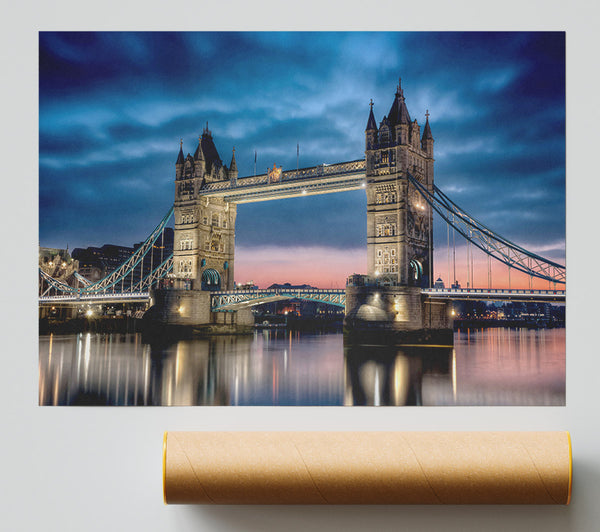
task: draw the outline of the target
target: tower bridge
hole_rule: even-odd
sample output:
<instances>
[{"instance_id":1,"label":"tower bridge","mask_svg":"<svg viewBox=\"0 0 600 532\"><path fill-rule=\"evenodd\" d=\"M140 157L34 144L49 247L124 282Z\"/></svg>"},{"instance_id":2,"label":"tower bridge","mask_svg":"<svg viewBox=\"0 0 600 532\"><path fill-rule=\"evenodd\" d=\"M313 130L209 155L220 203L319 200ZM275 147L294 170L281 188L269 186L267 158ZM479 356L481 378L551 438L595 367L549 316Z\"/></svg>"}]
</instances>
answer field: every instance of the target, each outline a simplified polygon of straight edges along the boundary
<instances>
[{"instance_id":1,"label":"tower bridge","mask_svg":"<svg viewBox=\"0 0 600 532\"><path fill-rule=\"evenodd\" d=\"M97 300L128 291L134 299L142 292L155 300L148 316L158 322L177 325L242 327L254 324L249 308L256 304L286 298L308 299L345 307L346 325L355 330L376 326L404 333L417 341L422 337L431 338L431 331L451 333L450 300L455 299L498 299L528 301L564 301L564 290L556 290L556 285L566 282L565 268L517 245L492 231L460 208L434 184L434 141L427 111L423 128L409 113L402 88L399 82L388 114L377 124L371 103L365 131L365 157L350 161L285 171L275 164L264 174L239 177L234 148L229 166L222 162L207 124L199 138L194 154L184 155L182 139L175 166L175 194L173 207L136 253L117 270L95 284L78 281L72 287L41 272L41 296L48 298L51 291L76 300L91 294ZM344 191L365 189L367 201L367 273L350 277L345 290L317 290L298 293L270 290L238 291L234 285L235 257L235 227L238 204ZM433 289L433 215L435 211L452 229L492 258L514 269L555 284L554 290L523 291L484 289ZM150 267L150 273L144 277L144 260L172 214L174 218L174 249L172 257ZM139 267L139 282L134 284L132 271ZM131 281L127 290L124 283L131 274Z\"/></svg>"}]
</instances>

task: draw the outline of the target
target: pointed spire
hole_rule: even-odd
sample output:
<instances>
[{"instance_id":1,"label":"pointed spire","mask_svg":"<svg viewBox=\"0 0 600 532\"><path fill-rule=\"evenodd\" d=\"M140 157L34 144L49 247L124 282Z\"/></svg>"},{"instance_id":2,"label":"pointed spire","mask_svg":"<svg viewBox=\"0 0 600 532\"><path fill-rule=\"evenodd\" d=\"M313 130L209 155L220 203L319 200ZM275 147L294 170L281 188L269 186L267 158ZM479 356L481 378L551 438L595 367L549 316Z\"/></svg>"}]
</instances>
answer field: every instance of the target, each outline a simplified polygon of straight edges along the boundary
<instances>
[{"instance_id":1,"label":"pointed spire","mask_svg":"<svg viewBox=\"0 0 600 532\"><path fill-rule=\"evenodd\" d=\"M199 160L203 160L203 155L201 147L201 143L202 137L201 134L198 138L198 145L195 152L194 156L194 160L198 161Z\"/></svg>"},{"instance_id":2,"label":"pointed spire","mask_svg":"<svg viewBox=\"0 0 600 532\"><path fill-rule=\"evenodd\" d=\"M410 116L406 105L404 97L403 92L399 95L400 102L399 119L399 123L402 124L410 124L411 122Z\"/></svg>"},{"instance_id":3,"label":"pointed spire","mask_svg":"<svg viewBox=\"0 0 600 532\"><path fill-rule=\"evenodd\" d=\"M427 110L425 115L426 117L426 121L423 132L422 139L423 140L433 139L429 123L429 117L430 115L428 110Z\"/></svg>"},{"instance_id":4,"label":"pointed spire","mask_svg":"<svg viewBox=\"0 0 600 532\"><path fill-rule=\"evenodd\" d=\"M230 165L230 171L233 171L237 172L237 166L235 156L235 147L233 147L232 153L232 157Z\"/></svg>"},{"instance_id":5,"label":"pointed spire","mask_svg":"<svg viewBox=\"0 0 600 532\"><path fill-rule=\"evenodd\" d=\"M180 142L180 148L176 164L183 164L184 162L184 157L182 147L183 141L181 137Z\"/></svg>"},{"instance_id":6,"label":"pointed spire","mask_svg":"<svg viewBox=\"0 0 600 532\"><path fill-rule=\"evenodd\" d=\"M399 78L399 83L398 83L394 101L388 114L391 127L393 127L398 124L405 124L410 125L411 121L409 113L405 103L405 99L401 85L401 78Z\"/></svg>"},{"instance_id":7,"label":"pointed spire","mask_svg":"<svg viewBox=\"0 0 600 532\"><path fill-rule=\"evenodd\" d=\"M366 131L373 130L377 130L377 127L373 112L373 101L371 98L370 105L370 111L368 121L366 128Z\"/></svg>"}]
</instances>

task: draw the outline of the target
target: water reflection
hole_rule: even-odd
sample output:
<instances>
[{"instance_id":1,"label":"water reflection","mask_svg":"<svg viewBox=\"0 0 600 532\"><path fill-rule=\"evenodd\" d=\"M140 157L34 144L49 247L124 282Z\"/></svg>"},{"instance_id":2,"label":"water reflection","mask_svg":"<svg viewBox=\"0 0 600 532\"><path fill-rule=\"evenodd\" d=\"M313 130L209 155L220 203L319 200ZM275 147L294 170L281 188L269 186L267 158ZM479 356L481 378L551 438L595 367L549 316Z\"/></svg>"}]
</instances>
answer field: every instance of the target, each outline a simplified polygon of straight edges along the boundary
<instances>
[{"instance_id":1,"label":"water reflection","mask_svg":"<svg viewBox=\"0 0 600 532\"><path fill-rule=\"evenodd\" d=\"M40 337L39 378L39 403L46 405L425 405L562 405L565 397L565 330L488 329L456 332L454 349L416 346L344 346L341 334L312 334L263 330L248 336L229 336L146 344L140 334L102 334L54 335Z\"/></svg>"},{"instance_id":2,"label":"water reflection","mask_svg":"<svg viewBox=\"0 0 600 532\"><path fill-rule=\"evenodd\" d=\"M398 406L423 406L423 382L425 376L432 376L440 387L451 381L449 368L453 350L449 348L441 348L416 346L400 347L355 345L345 347L346 391L344 405Z\"/></svg>"},{"instance_id":3,"label":"water reflection","mask_svg":"<svg viewBox=\"0 0 600 532\"><path fill-rule=\"evenodd\" d=\"M182 340L170 343L142 344L140 335L98 334L91 333L68 336L53 335L40 338L40 376L39 403L45 405L340 405L343 392L342 335L308 335L265 330L250 336L219 336L208 339Z\"/></svg>"}]
</instances>

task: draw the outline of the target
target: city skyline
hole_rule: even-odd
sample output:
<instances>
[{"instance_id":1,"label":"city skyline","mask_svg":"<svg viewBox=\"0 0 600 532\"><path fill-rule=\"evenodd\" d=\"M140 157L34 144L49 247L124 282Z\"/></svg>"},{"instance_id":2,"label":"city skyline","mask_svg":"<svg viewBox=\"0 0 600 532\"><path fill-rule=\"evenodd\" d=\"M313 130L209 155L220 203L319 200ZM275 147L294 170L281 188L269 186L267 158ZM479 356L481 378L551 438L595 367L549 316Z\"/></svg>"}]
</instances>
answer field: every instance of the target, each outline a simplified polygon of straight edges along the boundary
<instances>
[{"instance_id":1,"label":"city skyline","mask_svg":"<svg viewBox=\"0 0 600 532\"><path fill-rule=\"evenodd\" d=\"M377 122L387 113L400 75L409 111L423 126L425 113L429 109L434 146L436 184L462 207L497 232L528 249L564 264L565 242L565 90L564 33L40 33L40 245L48 247L84 247L108 243L127 245L143 240L174 201L174 164L181 137L185 153L192 152L207 120L222 160L228 165L234 145L240 176L253 175L256 152L258 174L275 163L288 171L297 165L297 145L300 167L345 161L364 157L364 132L371 97ZM366 271L366 197L358 191L240 206L236 228L236 281L254 280L259 286L285 280L323 286L342 285L347 275ZM448 279L446 229L438 219L434 226L435 258L434 275ZM466 286L465 250L457 239L457 278ZM475 286L487 283L487 268L476 268ZM506 267L493 275L498 282L507 276ZM483 256L474 260L486 266Z\"/></svg>"}]
</instances>

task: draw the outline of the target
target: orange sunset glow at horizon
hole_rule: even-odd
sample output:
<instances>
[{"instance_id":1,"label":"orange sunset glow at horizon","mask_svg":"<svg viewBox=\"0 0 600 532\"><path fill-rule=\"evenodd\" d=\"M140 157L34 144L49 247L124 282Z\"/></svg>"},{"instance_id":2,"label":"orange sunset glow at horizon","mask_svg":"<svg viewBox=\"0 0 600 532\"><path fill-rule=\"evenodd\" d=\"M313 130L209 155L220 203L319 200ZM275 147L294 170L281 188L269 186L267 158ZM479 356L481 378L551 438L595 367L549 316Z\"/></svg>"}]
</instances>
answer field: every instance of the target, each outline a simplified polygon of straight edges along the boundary
<instances>
[{"instance_id":1,"label":"orange sunset glow at horizon","mask_svg":"<svg viewBox=\"0 0 600 532\"><path fill-rule=\"evenodd\" d=\"M340 249L316 246L306 247L292 246L288 247L268 246L253 249L238 245L236 249L235 274L235 282L246 283L251 281L260 288L266 288L271 285L288 282L293 285L307 284L319 288L344 288L348 276L355 273L367 273L367 248ZM508 266L490 258L491 285L488 278L488 262L487 255L477 249L473 254L473 285L468 277L466 246L456 246L456 260L448 259L447 249L440 247L434 254L434 264L433 281L441 277L446 288L454 282L453 273L456 268L456 279L462 288L529 289L565 289L565 284L554 284L542 279L534 278L511 267L510 278ZM557 262L565 264L560 258L551 258Z\"/></svg>"}]
</instances>

